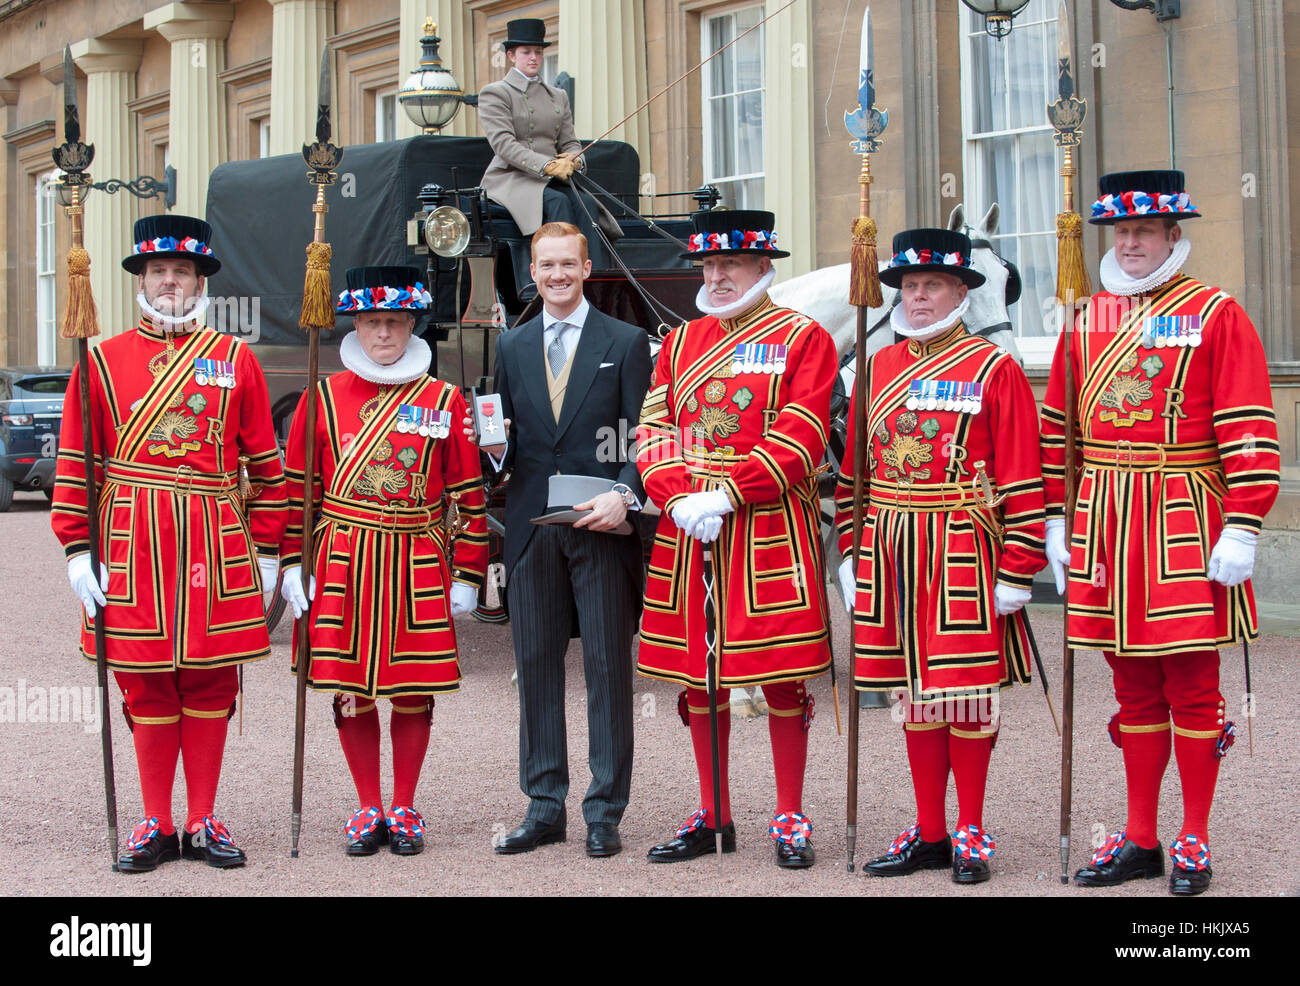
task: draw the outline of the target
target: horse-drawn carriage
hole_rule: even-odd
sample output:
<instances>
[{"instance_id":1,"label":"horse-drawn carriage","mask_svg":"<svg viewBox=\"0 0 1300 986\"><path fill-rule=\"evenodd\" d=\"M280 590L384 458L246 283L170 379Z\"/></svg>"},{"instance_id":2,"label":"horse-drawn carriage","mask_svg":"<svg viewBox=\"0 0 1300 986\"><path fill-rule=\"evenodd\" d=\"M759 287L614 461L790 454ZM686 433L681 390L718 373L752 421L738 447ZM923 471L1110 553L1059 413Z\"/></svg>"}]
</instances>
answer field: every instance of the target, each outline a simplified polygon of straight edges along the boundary
<instances>
[{"instance_id":1,"label":"horse-drawn carriage","mask_svg":"<svg viewBox=\"0 0 1300 986\"><path fill-rule=\"evenodd\" d=\"M328 205L333 277L338 288L348 267L372 264L403 264L426 268L434 307L424 331L436 354L431 373L465 387L482 387L492 379L496 335L535 313L538 301L528 273L529 243L502 208L488 201L477 184L493 155L484 138L420 136L405 140L347 148ZM283 442L306 379L306 339L298 325L304 269L303 246L311 240L310 186L304 182L301 157L289 155L220 165L211 175L207 211L217 241L228 245L222 271L210 281L215 328L244 336L253 344L266 373L276 431ZM649 217L636 212L641 173L636 149L619 141L599 141L586 152L587 172L575 179L600 197L617 219L623 235L612 244L616 268L594 272L583 288L590 302L606 313L646 329L654 344L676 323L694 317L699 275L680 255L691 227L686 212ZM831 332L843 362L832 407L831 464L837 467L844 450L845 419L851 390L855 311L848 303L848 264L815 271L774 286L771 293L777 303L808 313ZM970 233L976 248L972 260L988 280L971 298L970 327L1013 349L1006 307L1019 295L1019 275L993 252L989 240L998 219L995 205L976 229L966 227L959 206L949 223ZM887 288L886 306L869 314L868 354L895 340L887 322L891 298ZM322 375L341 370L337 347L343 331L322 334L320 361ZM708 188L667 197L686 210L713 207L717 194ZM825 477L826 529L828 536L834 470ZM282 606L278 598L271 618L278 620Z\"/></svg>"}]
</instances>

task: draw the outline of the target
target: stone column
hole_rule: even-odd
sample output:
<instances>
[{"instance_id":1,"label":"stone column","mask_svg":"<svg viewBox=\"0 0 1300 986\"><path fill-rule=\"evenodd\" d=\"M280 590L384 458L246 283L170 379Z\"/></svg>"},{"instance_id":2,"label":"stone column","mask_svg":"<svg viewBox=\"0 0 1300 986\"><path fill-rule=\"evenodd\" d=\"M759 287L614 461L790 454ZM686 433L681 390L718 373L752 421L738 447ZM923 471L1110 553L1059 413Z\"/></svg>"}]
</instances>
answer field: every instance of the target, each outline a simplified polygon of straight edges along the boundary
<instances>
[{"instance_id":1,"label":"stone column","mask_svg":"<svg viewBox=\"0 0 1300 986\"><path fill-rule=\"evenodd\" d=\"M763 130L764 206L775 214L779 248L790 251L793 256L775 262L780 280L810 271L816 266L816 251L813 78L812 55L812 2L800 0L764 25L764 76L765 82ZM777 9L779 4L768 0L764 13Z\"/></svg>"},{"instance_id":2,"label":"stone column","mask_svg":"<svg viewBox=\"0 0 1300 986\"><path fill-rule=\"evenodd\" d=\"M580 139L593 138L603 133L630 113L647 98L646 33L643 2L638 0L560 0L559 31L559 68L575 77L575 128ZM612 131L608 138L632 143L640 157L640 170L643 175L651 172L648 111L643 111Z\"/></svg>"},{"instance_id":3,"label":"stone column","mask_svg":"<svg viewBox=\"0 0 1300 986\"><path fill-rule=\"evenodd\" d=\"M90 171L93 181L120 179L127 182L141 173L136 163L136 137L135 116L126 105L136 94L136 77L143 44L137 39L109 39L91 38L72 44L73 59L87 77L86 107L81 117L87 126L83 138L95 146L95 156ZM126 189L111 194L93 190L85 202L84 241L92 259L91 282L98 309L102 334L106 338L133 327L136 317L134 281L120 268L120 259L128 252L134 218L138 212L135 198Z\"/></svg>"},{"instance_id":4,"label":"stone column","mask_svg":"<svg viewBox=\"0 0 1300 986\"><path fill-rule=\"evenodd\" d=\"M454 77L466 93L477 92L475 71L473 22L471 14L463 0L401 0L398 85L402 85L418 65L422 50L420 43L426 18L432 18L441 41L439 52L444 66ZM462 106L450 124L440 132L445 135L464 136L481 136L476 109ZM395 113L398 139L414 136L420 132L399 103Z\"/></svg>"},{"instance_id":5,"label":"stone column","mask_svg":"<svg viewBox=\"0 0 1300 986\"><path fill-rule=\"evenodd\" d=\"M270 129L270 154L299 154L303 143L314 139L319 83L321 55L333 25L333 3L328 0L268 0L273 9L273 22ZM336 81L331 96L332 105L337 107ZM337 121L337 108L331 117Z\"/></svg>"},{"instance_id":6,"label":"stone column","mask_svg":"<svg viewBox=\"0 0 1300 986\"><path fill-rule=\"evenodd\" d=\"M226 4L176 1L144 14L143 28L158 31L171 45L169 131L169 158L178 175L177 212L204 218L209 177L213 169L228 158L225 95L217 74L225 68L225 41L234 17L234 8Z\"/></svg>"}]
</instances>

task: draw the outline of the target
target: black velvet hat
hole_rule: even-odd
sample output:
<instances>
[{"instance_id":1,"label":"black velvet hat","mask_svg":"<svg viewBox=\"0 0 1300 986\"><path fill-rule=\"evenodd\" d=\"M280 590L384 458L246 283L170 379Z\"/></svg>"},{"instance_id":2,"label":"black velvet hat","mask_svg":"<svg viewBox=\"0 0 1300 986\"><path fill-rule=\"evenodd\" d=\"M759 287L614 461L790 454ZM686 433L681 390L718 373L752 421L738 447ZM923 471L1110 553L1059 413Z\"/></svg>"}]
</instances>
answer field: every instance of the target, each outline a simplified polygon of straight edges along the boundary
<instances>
[{"instance_id":1,"label":"black velvet hat","mask_svg":"<svg viewBox=\"0 0 1300 986\"><path fill-rule=\"evenodd\" d=\"M207 222L197 218L176 214L161 214L141 218L134 223L132 252L121 261L123 268L133 274L141 273L149 259L188 259L194 262L199 275L206 277L218 272L222 266L209 247L213 229Z\"/></svg>"},{"instance_id":2,"label":"black velvet hat","mask_svg":"<svg viewBox=\"0 0 1300 986\"><path fill-rule=\"evenodd\" d=\"M688 239L688 251L680 255L682 259L701 261L711 256L751 254L776 259L790 256L789 252L776 249L775 213L759 210L712 210L697 212L691 216L696 232Z\"/></svg>"},{"instance_id":3,"label":"black velvet hat","mask_svg":"<svg viewBox=\"0 0 1300 986\"><path fill-rule=\"evenodd\" d=\"M1200 216L1185 190L1185 174L1179 170L1147 170L1110 173L1099 177L1099 199L1093 204L1089 222L1098 225L1110 225L1123 220L1166 216L1181 220Z\"/></svg>"},{"instance_id":4,"label":"black velvet hat","mask_svg":"<svg viewBox=\"0 0 1300 986\"><path fill-rule=\"evenodd\" d=\"M510 20L507 24L507 38L502 44L505 51L520 46L547 47L552 43L545 40L545 24L543 20L531 18Z\"/></svg>"},{"instance_id":5,"label":"black velvet hat","mask_svg":"<svg viewBox=\"0 0 1300 986\"><path fill-rule=\"evenodd\" d=\"M412 266L393 265L349 268L346 272L347 288L337 297L336 312L350 315L370 311L406 311L419 318L431 305L432 299L422 282L423 272Z\"/></svg>"},{"instance_id":6,"label":"black velvet hat","mask_svg":"<svg viewBox=\"0 0 1300 986\"><path fill-rule=\"evenodd\" d=\"M880 271L880 282L894 288L900 288L903 277L908 274L932 271L945 273L957 277L970 288L977 288L985 282L985 276L971 266L972 245L968 236L958 231L938 228L918 228L897 233L893 239L893 254L886 268Z\"/></svg>"}]
</instances>

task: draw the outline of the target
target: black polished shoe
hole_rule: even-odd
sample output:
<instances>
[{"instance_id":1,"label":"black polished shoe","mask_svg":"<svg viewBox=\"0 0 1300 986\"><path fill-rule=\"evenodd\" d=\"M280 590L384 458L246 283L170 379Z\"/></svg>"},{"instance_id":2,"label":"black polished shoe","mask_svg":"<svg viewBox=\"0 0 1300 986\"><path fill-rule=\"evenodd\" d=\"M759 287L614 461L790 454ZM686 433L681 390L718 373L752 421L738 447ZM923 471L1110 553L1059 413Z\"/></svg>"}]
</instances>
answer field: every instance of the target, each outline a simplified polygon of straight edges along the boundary
<instances>
[{"instance_id":1,"label":"black polished shoe","mask_svg":"<svg viewBox=\"0 0 1300 986\"><path fill-rule=\"evenodd\" d=\"M664 843L655 846L646 854L649 861L655 863L670 863L688 860L703 855L716 853L715 829L700 824L693 828L682 827L674 838ZM723 853L734 853L736 848L734 822L730 822L721 828Z\"/></svg>"},{"instance_id":2,"label":"black polished shoe","mask_svg":"<svg viewBox=\"0 0 1300 986\"><path fill-rule=\"evenodd\" d=\"M566 817L562 814L556 821L549 823L527 818L519 827L502 838L493 849L497 854L516 854L531 851L539 847L566 841Z\"/></svg>"},{"instance_id":3,"label":"black polished shoe","mask_svg":"<svg viewBox=\"0 0 1300 986\"><path fill-rule=\"evenodd\" d=\"M117 868L120 872L135 873L152 872L163 862L174 861L180 858L179 840L175 832L165 835L158 830L157 818L147 818L135 827L123 853L118 859Z\"/></svg>"},{"instance_id":4,"label":"black polished shoe","mask_svg":"<svg viewBox=\"0 0 1300 986\"><path fill-rule=\"evenodd\" d=\"M990 868L987 861L979 859L968 859L958 854L954 857L952 865L952 879L954 883L963 884L975 884L987 881L990 877Z\"/></svg>"},{"instance_id":5,"label":"black polished shoe","mask_svg":"<svg viewBox=\"0 0 1300 986\"><path fill-rule=\"evenodd\" d=\"M815 861L815 853L812 845L807 843L797 848L785 842L776 841L776 859L778 866L784 868L799 869L812 867Z\"/></svg>"},{"instance_id":6,"label":"black polished shoe","mask_svg":"<svg viewBox=\"0 0 1300 986\"><path fill-rule=\"evenodd\" d=\"M621 838L617 826L611 823L591 823L588 827L585 848L586 853L589 857L600 858L613 856L619 853L622 848Z\"/></svg>"},{"instance_id":7,"label":"black polished shoe","mask_svg":"<svg viewBox=\"0 0 1300 986\"><path fill-rule=\"evenodd\" d=\"M1090 863L1075 873L1074 883L1084 886L1116 886L1130 880L1159 877L1164 874L1164 853L1159 846L1149 849L1139 847L1121 832L1111 836L1094 854Z\"/></svg>"},{"instance_id":8,"label":"black polished shoe","mask_svg":"<svg viewBox=\"0 0 1300 986\"><path fill-rule=\"evenodd\" d=\"M922 869L946 869L952 862L952 846L949 837L927 843L919 838L919 828L914 826L896 838L885 855L869 860L861 869L872 876L887 877L905 876Z\"/></svg>"},{"instance_id":9,"label":"black polished shoe","mask_svg":"<svg viewBox=\"0 0 1300 986\"><path fill-rule=\"evenodd\" d=\"M244 865L247 860L245 853L234 844L226 827L211 816L204 816L200 830L195 833L185 832L181 839L181 855L184 859L202 861L215 868L230 868Z\"/></svg>"},{"instance_id":10,"label":"black polished shoe","mask_svg":"<svg viewBox=\"0 0 1300 986\"><path fill-rule=\"evenodd\" d=\"M385 818L388 834L388 841L390 852L395 855L406 856L418 855L423 851L425 826L421 815L414 808L406 806L390 808Z\"/></svg>"},{"instance_id":11,"label":"black polished shoe","mask_svg":"<svg viewBox=\"0 0 1300 986\"><path fill-rule=\"evenodd\" d=\"M1209 888L1212 876L1210 867L1211 853L1205 841L1194 834L1184 833L1169 848L1173 865L1170 876L1170 892L1179 896L1196 896Z\"/></svg>"},{"instance_id":12,"label":"black polished shoe","mask_svg":"<svg viewBox=\"0 0 1300 986\"><path fill-rule=\"evenodd\" d=\"M387 824L383 814L378 807L371 806L360 810L351 818L344 831L348 839L346 850L348 856L368 856L376 854L389 840Z\"/></svg>"},{"instance_id":13,"label":"black polished shoe","mask_svg":"<svg viewBox=\"0 0 1300 986\"><path fill-rule=\"evenodd\" d=\"M1182 896L1193 896L1201 894L1211 886L1212 871L1208 866L1201 870L1187 870L1175 864L1170 871L1170 892L1175 895Z\"/></svg>"}]
</instances>

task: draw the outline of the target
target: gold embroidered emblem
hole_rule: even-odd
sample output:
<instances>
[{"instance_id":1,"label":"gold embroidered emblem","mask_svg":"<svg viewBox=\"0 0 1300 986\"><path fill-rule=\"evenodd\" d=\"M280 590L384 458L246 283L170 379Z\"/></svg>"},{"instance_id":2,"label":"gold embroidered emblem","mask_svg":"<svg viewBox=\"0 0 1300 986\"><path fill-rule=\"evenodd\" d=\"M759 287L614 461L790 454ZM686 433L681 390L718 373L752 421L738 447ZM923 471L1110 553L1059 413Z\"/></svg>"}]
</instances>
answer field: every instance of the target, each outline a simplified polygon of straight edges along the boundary
<instances>
[{"instance_id":1,"label":"gold embroidered emblem","mask_svg":"<svg viewBox=\"0 0 1300 986\"><path fill-rule=\"evenodd\" d=\"M147 440L157 443L147 447L147 452L153 455L162 454L170 459L184 455L189 451L196 451L202 446L200 441L185 441L198 431L198 423L196 419L176 410L167 410L161 417L149 434ZM178 447L171 447L178 442Z\"/></svg>"},{"instance_id":2,"label":"gold embroidered emblem","mask_svg":"<svg viewBox=\"0 0 1300 986\"><path fill-rule=\"evenodd\" d=\"M378 393L364 402L358 410L358 417L363 424L369 421L376 411L379 405L387 396L391 389L391 385L380 384Z\"/></svg>"},{"instance_id":3,"label":"gold embroidered emblem","mask_svg":"<svg viewBox=\"0 0 1300 986\"><path fill-rule=\"evenodd\" d=\"M1152 386L1149 380L1138 376L1127 376L1117 373L1099 399L1099 404L1106 409L1099 413L1099 421L1112 423L1117 427L1132 427L1139 421L1148 422L1152 420L1154 413L1153 409L1140 407L1144 402L1153 396ZM1129 413L1125 413L1125 405L1129 405L1136 409ZM1138 365L1134 359L1133 366Z\"/></svg>"},{"instance_id":4,"label":"gold embroidered emblem","mask_svg":"<svg viewBox=\"0 0 1300 986\"><path fill-rule=\"evenodd\" d=\"M686 407L687 411L692 414L697 412L699 408L699 403L695 396L693 395L687 399Z\"/></svg>"},{"instance_id":5,"label":"gold embroidered emblem","mask_svg":"<svg viewBox=\"0 0 1300 986\"><path fill-rule=\"evenodd\" d=\"M372 457L372 461L379 462L385 461L391 457L393 450L393 446L389 440L384 439L377 447Z\"/></svg>"},{"instance_id":6,"label":"gold embroidered emblem","mask_svg":"<svg viewBox=\"0 0 1300 986\"><path fill-rule=\"evenodd\" d=\"M724 384L720 381L715 379L709 382L704 391L704 400L710 404L718 404L726 395L726 389Z\"/></svg>"},{"instance_id":7,"label":"gold embroidered emblem","mask_svg":"<svg viewBox=\"0 0 1300 986\"><path fill-rule=\"evenodd\" d=\"M739 415L720 407L710 406L703 406L700 412L700 417L691 427L693 432L702 439L722 439L734 434L740 430Z\"/></svg>"},{"instance_id":8,"label":"gold embroidered emblem","mask_svg":"<svg viewBox=\"0 0 1300 986\"><path fill-rule=\"evenodd\" d=\"M398 494L407 486L407 478L403 471L390 465L374 464L365 467L363 475L356 485L356 491L361 494L384 498L386 494Z\"/></svg>"}]
</instances>

